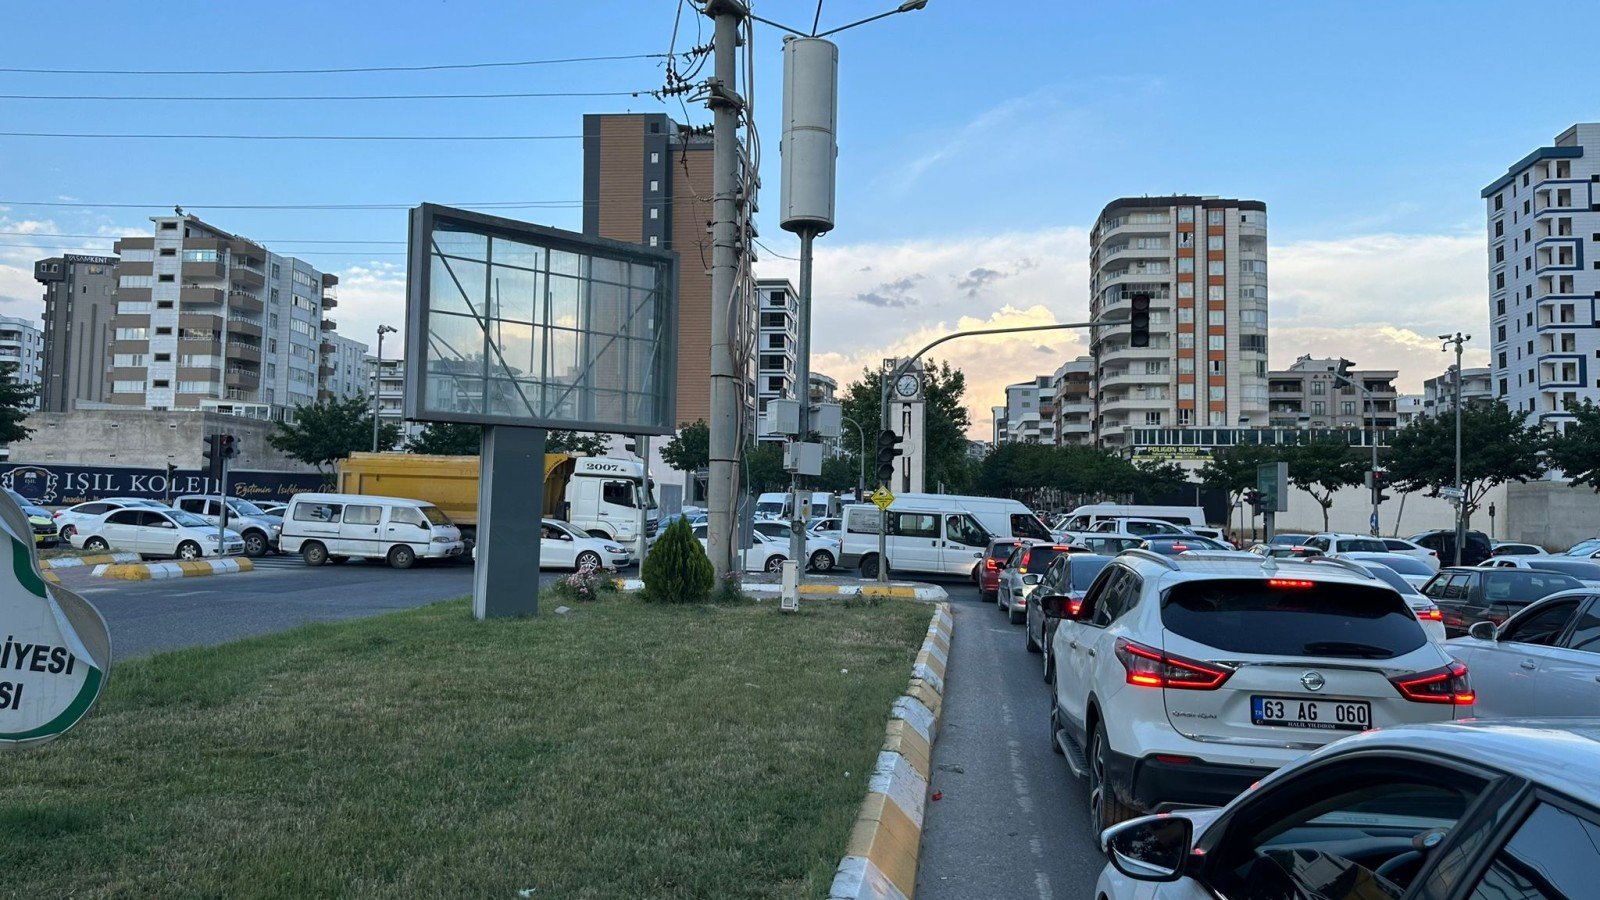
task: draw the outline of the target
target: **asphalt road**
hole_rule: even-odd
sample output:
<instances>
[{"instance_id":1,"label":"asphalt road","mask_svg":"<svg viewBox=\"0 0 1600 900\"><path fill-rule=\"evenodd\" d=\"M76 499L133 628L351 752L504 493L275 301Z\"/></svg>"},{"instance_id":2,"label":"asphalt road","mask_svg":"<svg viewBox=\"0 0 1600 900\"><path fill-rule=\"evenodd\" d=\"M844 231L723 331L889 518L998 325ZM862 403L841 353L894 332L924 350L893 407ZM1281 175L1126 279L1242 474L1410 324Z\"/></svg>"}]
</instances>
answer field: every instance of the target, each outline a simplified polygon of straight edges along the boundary
<instances>
[{"instance_id":1,"label":"asphalt road","mask_svg":"<svg viewBox=\"0 0 1600 900\"><path fill-rule=\"evenodd\" d=\"M124 582L93 578L81 570L63 570L62 585L85 596L100 610L110 628L114 659L123 660L159 651L211 644L283 630L308 622L326 622L370 616L471 594L473 567L460 563L421 563L411 570L394 570L381 563L354 561L342 566L307 567L296 557L265 557L255 572L158 581ZM560 575L549 571L541 579L541 587Z\"/></svg>"},{"instance_id":2,"label":"asphalt road","mask_svg":"<svg viewBox=\"0 0 1600 900\"><path fill-rule=\"evenodd\" d=\"M1021 625L1011 626L992 604L982 604L971 582L943 584L950 594L955 622L941 731L934 749L931 791L943 796L927 804L917 883L918 900L991 897L1073 900L1092 896L1095 882L1104 864L1089 823L1085 789L1049 746L1049 686L1043 682L1040 656L1026 652Z\"/></svg>"}]
</instances>

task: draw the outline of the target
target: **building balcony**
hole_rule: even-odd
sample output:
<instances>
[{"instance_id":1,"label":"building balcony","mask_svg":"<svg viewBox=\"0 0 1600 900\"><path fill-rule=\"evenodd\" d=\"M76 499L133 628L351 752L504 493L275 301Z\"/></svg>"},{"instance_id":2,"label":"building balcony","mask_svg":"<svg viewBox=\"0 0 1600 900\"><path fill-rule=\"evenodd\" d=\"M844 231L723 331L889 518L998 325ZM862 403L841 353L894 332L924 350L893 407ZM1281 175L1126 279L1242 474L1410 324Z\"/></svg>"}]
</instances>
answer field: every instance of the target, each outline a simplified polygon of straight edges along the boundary
<instances>
[{"instance_id":1,"label":"building balcony","mask_svg":"<svg viewBox=\"0 0 1600 900\"><path fill-rule=\"evenodd\" d=\"M179 325L181 329L216 333L221 330L223 320L220 315L210 313L192 312L180 312Z\"/></svg>"},{"instance_id":2,"label":"building balcony","mask_svg":"<svg viewBox=\"0 0 1600 900\"><path fill-rule=\"evenodd\" d=\"M230 276L235 285L259 288L265 286L265 275L261 269L236 259L230 268Z\"/></svg>"},{"instance_id":3,"label":"building balcony","mask_svg":"<svg viewBox=\"0 0 1600 900\"><path fill-rule=\"evenodd\" d=\"M323 380L329 379L336 374L336 368L329 365L321 365L319 368L319 377Z\"/></svg>"},{"instance_id":4,"label":"building balcony","mask_svg":"<svg viewBox=\"0 0 1600 900\"><path fill-rule=\"evenodd\" d=\"M1113 271L1101 269L1096 276L1096 288L1102 288L1124 282L1137 282L1155 279L1166 280L1173 274L1170 267L1164 264L1157 266L1147 265L1143 267L1133 265Z\"/></svg>"},{"instance_id":5,"label":"building balcony","mask_svg":"<svg viewBox=\"0 0 1600 900\"><path fill-rule=\"evenodd\" d=\"M321 329L325 332L337 332L337 324L334 320L328 319L323 319L321 322Z\"/></svg>"},{"instance_id":6,"label":"building balcony","mask_svg":"<svg viewBox=\"0 0 1600 900\"><path fill-rule=\"evenodd\" d=\"M197 305L221 305L225 293L219 288L185 285L180 290L179 300L184 306Z\"/></svg>"},{"instance_id":7,"label":"building balcony","mask_svg":"<svg viewBox=\"0 0 1600 900\"><path fill-rule=\"evenodd\" d=\"M1124 396L1103 397L1100 402L1100 408L1103 413L1134 410L1166 410L1171 404L1171 398L1130 395Z\"/></svg>"},{"instance_id":8,"label":"building balcony","mask_svg":"<svg viewBox=\"0 0 1600 900\"><path fill-rule=\"evenodd\" d=\"M1173 228L1172 218L1163 211L1155 215L1147 213L1126 213L1101 222L1097 235L1098 241L1101 245L1118 235L1147 234L1169 234ZM1153 221L1135 221L1135 219L1150 219Z\"/></svg>"},{"instance_id":9,"label":"building balcony","mask_svg":"<svg viewBox=\"0 0 1600 900\"><path fill-rule=\"evenodd\" d=\"M258 362L261 360L261 350L260 345L237 341L228 341L227 352L230 359Z\"/></svg>"},{"instance_id":10,"label":"building balcony","mask_svg":"<svg viewBox=\"0 0 1600 900\"><path fill-rule=\"evenodd\" d=\"M325 310L335 308L338 304L338 300L336 295L332 293L324 293L322 300L322 305Z\"/></svg>"},{"instance_id":11,"label":"building balcony","mask_svg":"<svg viewBox=\"0 0 1600 900\"><path fill-rule=\"evenodd\" d=\"M181 263L180 272L180 279L184 284L188 284L204 280L218 280L226 277L226 270L221 260L193 261L186 260Z\"/></svg>"},{"instance_id":12,"label":"building balcony","mask_svg":"<svg viewBox=\"0 0 1600 900\"><path fill-rule=\"evenodd\" d=\"M263 331L260 325L253 322L235 319L228 322L227 329L230 334L237 334L250 336L258 339L262 336Z\"/></svg>"},{"instance_id":13,"label":"building balcony","mask_svg":"<svg viewBox=\"0 0 1600 900\"><path fill-rule=\"evenodd\" d=\"M264 310L264 304L258 295L250 292L238 290L233 290L228 293L231 309L250 315L259 316Z\"/></svg>"},{"instance_id":14,"label":"building balcony","mask_svg":"<svg viewBox=\"0 0 1600 900\"><path fill-rule=\"evenodd\" d=\"M230 367L225 377L225 384L230 388L240 388L251 389L260 387L260 373L256 371Z\"/></svg>"}]
</instances>

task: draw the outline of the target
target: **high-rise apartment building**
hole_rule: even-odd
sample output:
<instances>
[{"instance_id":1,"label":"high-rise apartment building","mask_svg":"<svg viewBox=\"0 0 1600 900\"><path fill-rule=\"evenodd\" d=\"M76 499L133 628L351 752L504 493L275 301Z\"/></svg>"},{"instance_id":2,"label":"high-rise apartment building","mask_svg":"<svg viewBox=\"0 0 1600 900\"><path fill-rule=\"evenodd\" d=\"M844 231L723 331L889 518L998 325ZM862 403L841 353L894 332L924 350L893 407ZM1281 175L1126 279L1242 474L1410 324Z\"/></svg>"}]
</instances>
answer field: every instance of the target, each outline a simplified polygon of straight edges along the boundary
<instances>
[{"instance_id":1,"label":"high-rise apartment building","mask_svg":"<svg viewBox=\"0 0 1600 900\"><path fill-rule=\"evenodd\" d=\"M67 255L36 261L33 276L44 285L43 355L38 408L51 412L66 412L78 401L105 402L107 387L104 375L109 364L110 322L114 313L118 259L114 256Z\"/></svg>"},{"instance_id":2,"label":"high-rise apartment building","mask_svg":"<svg viewBox=\"0 0 1600 900\"><path fill-rule=\"evenodd\" d=\"M999 443L1032 443L1055 444L1054 394L1053 375L1041 375L1027 381L1006 386L1005 431Z\"/></svg>"},{"instance_id":3,"label":"high-rise apartment building","mask_svg":"<svg viewBox=\"0 0 1600 900\"><path fill-rule=\"evenodd\" d=\"M1115 199L1102 210L1091 233L1091 316L1127 307L1131 295L1147 294L1151 299L1149 347L1131 347L1127 323L1092 329L1091 350L1096 366L1094 391L1096 441L1105 446L1124 446L1128 429L1150 427L1233 427L1241 421L1260 426L1267 420L1267 226L1264 202L1196 196L1163 196Z\"/></svg>"},{"instance_id":4,"label":"high-rise apartment building","mask_svg":"<svg viewBox=\"0 0 1600 900\"><path fill-rule=\"evenodd\" d=\"M329 290L338 280L293 257L279 256L253 241L206 224L193 215L153 216L154 236L120 239L115 246L120 258L107 399L110 404L147 409L207 409L265 418L281 418L298 405L316 403L325 393L322 386L333 373L322 361L337 348L323 337L335 331L335 323L323 316L337 303Z\"/></svg>"},{"instance_id":5,"label":"high-rise apartment building","mask_svg":"<svg viewBox=\"0 0 1600 900\"><path fill-rule=\"evenodd\" d=\"M1506 398L1496 392L1494 373L1491 367L1465 367L1462 371L1460 394L1463 408L1481 407ZM1427 415L1437 415L1453 413L1456 405L1457 385L1455 367L1451 364L1443 374L1425 380L1423 386L1422 412Z\"/></svg>"},{"instance_id":6,"label":"high-rise apartment building","mask_svg":"<svg viewBox=\"0 0 1600 900\"><path fill-rule=\"evenodd\" d=\"M1288 369L1269 372L1269 425L1274 428L1369 429L1375 421L1378 430L1398 427L1395 381L1398 370L1356 370L1348 359L1316 359L1303 354ZM1367 391L1371 397L1334 376L1342 370L1348 379Z\"/></svg>"},{"instance_id":7,"label":"high-rise apartment building","mask_svg":"<svg viewBox=\"0 0 1600 900\"><path fill-rule=\"evenodd\" d=\"M1600 337L1594 303L1600 296L1600 272L1592 261L1600 257L1600 122L1573 125L1556 138L1553 146L1539 147L1482 190L1487 215L1492 377L1497 397L1551 431L1563 428L1572 419L1565 411L1567 403L1599 399Z\"/></svg>"},{"instance_id":8,"label":"high-rise apartment building","mask_svg":"<svg viewBox=\"0 0 1600 900\"><path fill-rule=\"evenodd\" d=\"M43 342L43 334L36 321L19 317L0 316L0 364L13 366L11 380L32 386L37 393L40 385ZM37 396L32 406L37 409Z\"/></svg>"},{"instance_id":9,"label":"high-rise apartment building","mask_svg":"<svg viewBox=\"0 0 1600 900\"><path fill-rule=\"evenodd\" d=\"M583 122L584 177L583 233L675 251L678 256L677 414L680 424L710 419L711 293L711 239L708 226L712 218L713 157L711 136L686 130L664 114L585 114ZM756 396L746 397L747 411L755 412ZM741 302L737 308L749 319L749 305ZM755 380L753 358L745 378Z\"/></svg>"},{"instance_id":10,"label":"high-rise apartment building","mask_svg":"<svg viewBox=\"0 0 1600 900\"><path fill-rule=\"evenodd\" d=\"M795 381L798 343L798 304L796 292L787 279L762 279L757 282L757 344L756 407L758 413L764 414L768 402L773 399L798 399ZM783 440L783 434L762 435L763 439Z\"/></svg>"},{"instance_id":11,"label":"high-rise apartment building","mask_svg":"<svg viewBox=\"0 0 1600 900\"><path fill-rule=\"evenodd\" d=\"M1092 384L1095 365L1092 357L1084 356L1063 363L1052 376L1054 428L1055 440L1058 445L1088 444L1093 442L1093 417Z\"/></svg>"},{"instance_id":12,"label":"high-rise apartment building","mask_svg":"<svg viewBox=\"0 0 1600 900\"><path fill-rule=\"evenodd\" d=\"M326 399L342 399L354 396L369 396L369 374L366 356L369 345L341 335L329 333L323 336L325 344L331 345L331 350L323 354L322 367L325 371L323 379L323 392Z\"/></svg>"}]
</instances>

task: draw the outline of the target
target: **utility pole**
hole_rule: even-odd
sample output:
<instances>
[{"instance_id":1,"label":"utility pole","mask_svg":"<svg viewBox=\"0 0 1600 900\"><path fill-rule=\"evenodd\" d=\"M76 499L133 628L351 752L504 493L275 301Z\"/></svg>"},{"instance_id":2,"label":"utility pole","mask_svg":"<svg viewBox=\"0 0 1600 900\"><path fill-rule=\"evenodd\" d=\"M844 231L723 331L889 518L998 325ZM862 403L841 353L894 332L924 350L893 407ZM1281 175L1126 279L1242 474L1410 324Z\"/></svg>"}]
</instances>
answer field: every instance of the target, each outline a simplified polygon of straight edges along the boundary
<instances>
[{"instance_id":1,"label":"utility pole","mask_svg":"<svg viewBox=\"0 0 1600 900\"><path fill-rule=\"evenodd\" d=\"M1369 414L1370 424L1369 440L1371 445L1371 502L1370 533L1375 537L1380 535L1379 519L1380 491L1378 484L1378 438L1375 400L1371 391L1355 382L1344 373L1349 362L1341 360L1338 371L1332 373L1335 378L1360 392L1364 399Z\"/></svg>"},{"instance_id":2,"label":"utility pole","mask_svg":"<svg viewBox=\"0 0 1600 900\"><path fill-rule=\"evenodd\" d=\"M737 454L740 404L736 370L731 335L740 254L744 253L738 232L738 130L743 101L736 92L738 30L749 10L737 0L708 0L703 12L713 19L713 76L708 85L708 105L713 113L713 162L710 395L707 553L719 578L733 570L735 500L738 494Z\"/></svg>"},{"instance_id":3,"label":"utility pole","mask_svg":"<svg viewBox=\"0 0 1600 900\"><path fill-rule=\"evenodd\" d=\"M1438 336L1442 342L1441 351L1446 353L1453 344L1456 358L1455 369L1455 423L1454 481L1456 509L1454 565L1461 566L1464 536L1466 498L1462 490L1462 364L1463 345L1472 338L1459 332L1452 336L1447 334Z\"/></svg>"},{"instance_id":4,"label":"utility pole","mask_svg":"<svg viewBox=\"0 0 1600 900\"><path fill-rule=\"evenodd\" d=\"M396 333L396 329L387 325L379 325L377 329L377 360L374 371L373 394L373 423L372 452L377 453L379 449L382 369L383 359L383 344L385 333Z\"/></svg>"}]
</instances>

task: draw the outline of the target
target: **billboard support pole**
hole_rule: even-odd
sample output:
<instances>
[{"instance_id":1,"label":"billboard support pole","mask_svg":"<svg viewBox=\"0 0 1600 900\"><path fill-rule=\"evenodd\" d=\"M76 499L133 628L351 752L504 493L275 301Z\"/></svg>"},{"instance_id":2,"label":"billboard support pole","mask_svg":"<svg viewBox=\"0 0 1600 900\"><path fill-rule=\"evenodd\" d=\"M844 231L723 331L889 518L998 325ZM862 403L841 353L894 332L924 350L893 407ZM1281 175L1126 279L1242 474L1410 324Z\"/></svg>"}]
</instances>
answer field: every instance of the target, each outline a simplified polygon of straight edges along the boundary
<instances>
[{"instance_id":1,"label":"billboard support pole","mask_svg":"<svg viewBox=\"0 0 1600 900\"><path fill-rule=\"evenodd\" d=\"M474 573L473 616L479 619L538 614L539 609L540 555L542 523L544 460L547 429L519 426L485 425L482 436L479 494L479 528ZM510 514L495 518L492 511L497 504Z\"/></svg>"}]
</instances>

